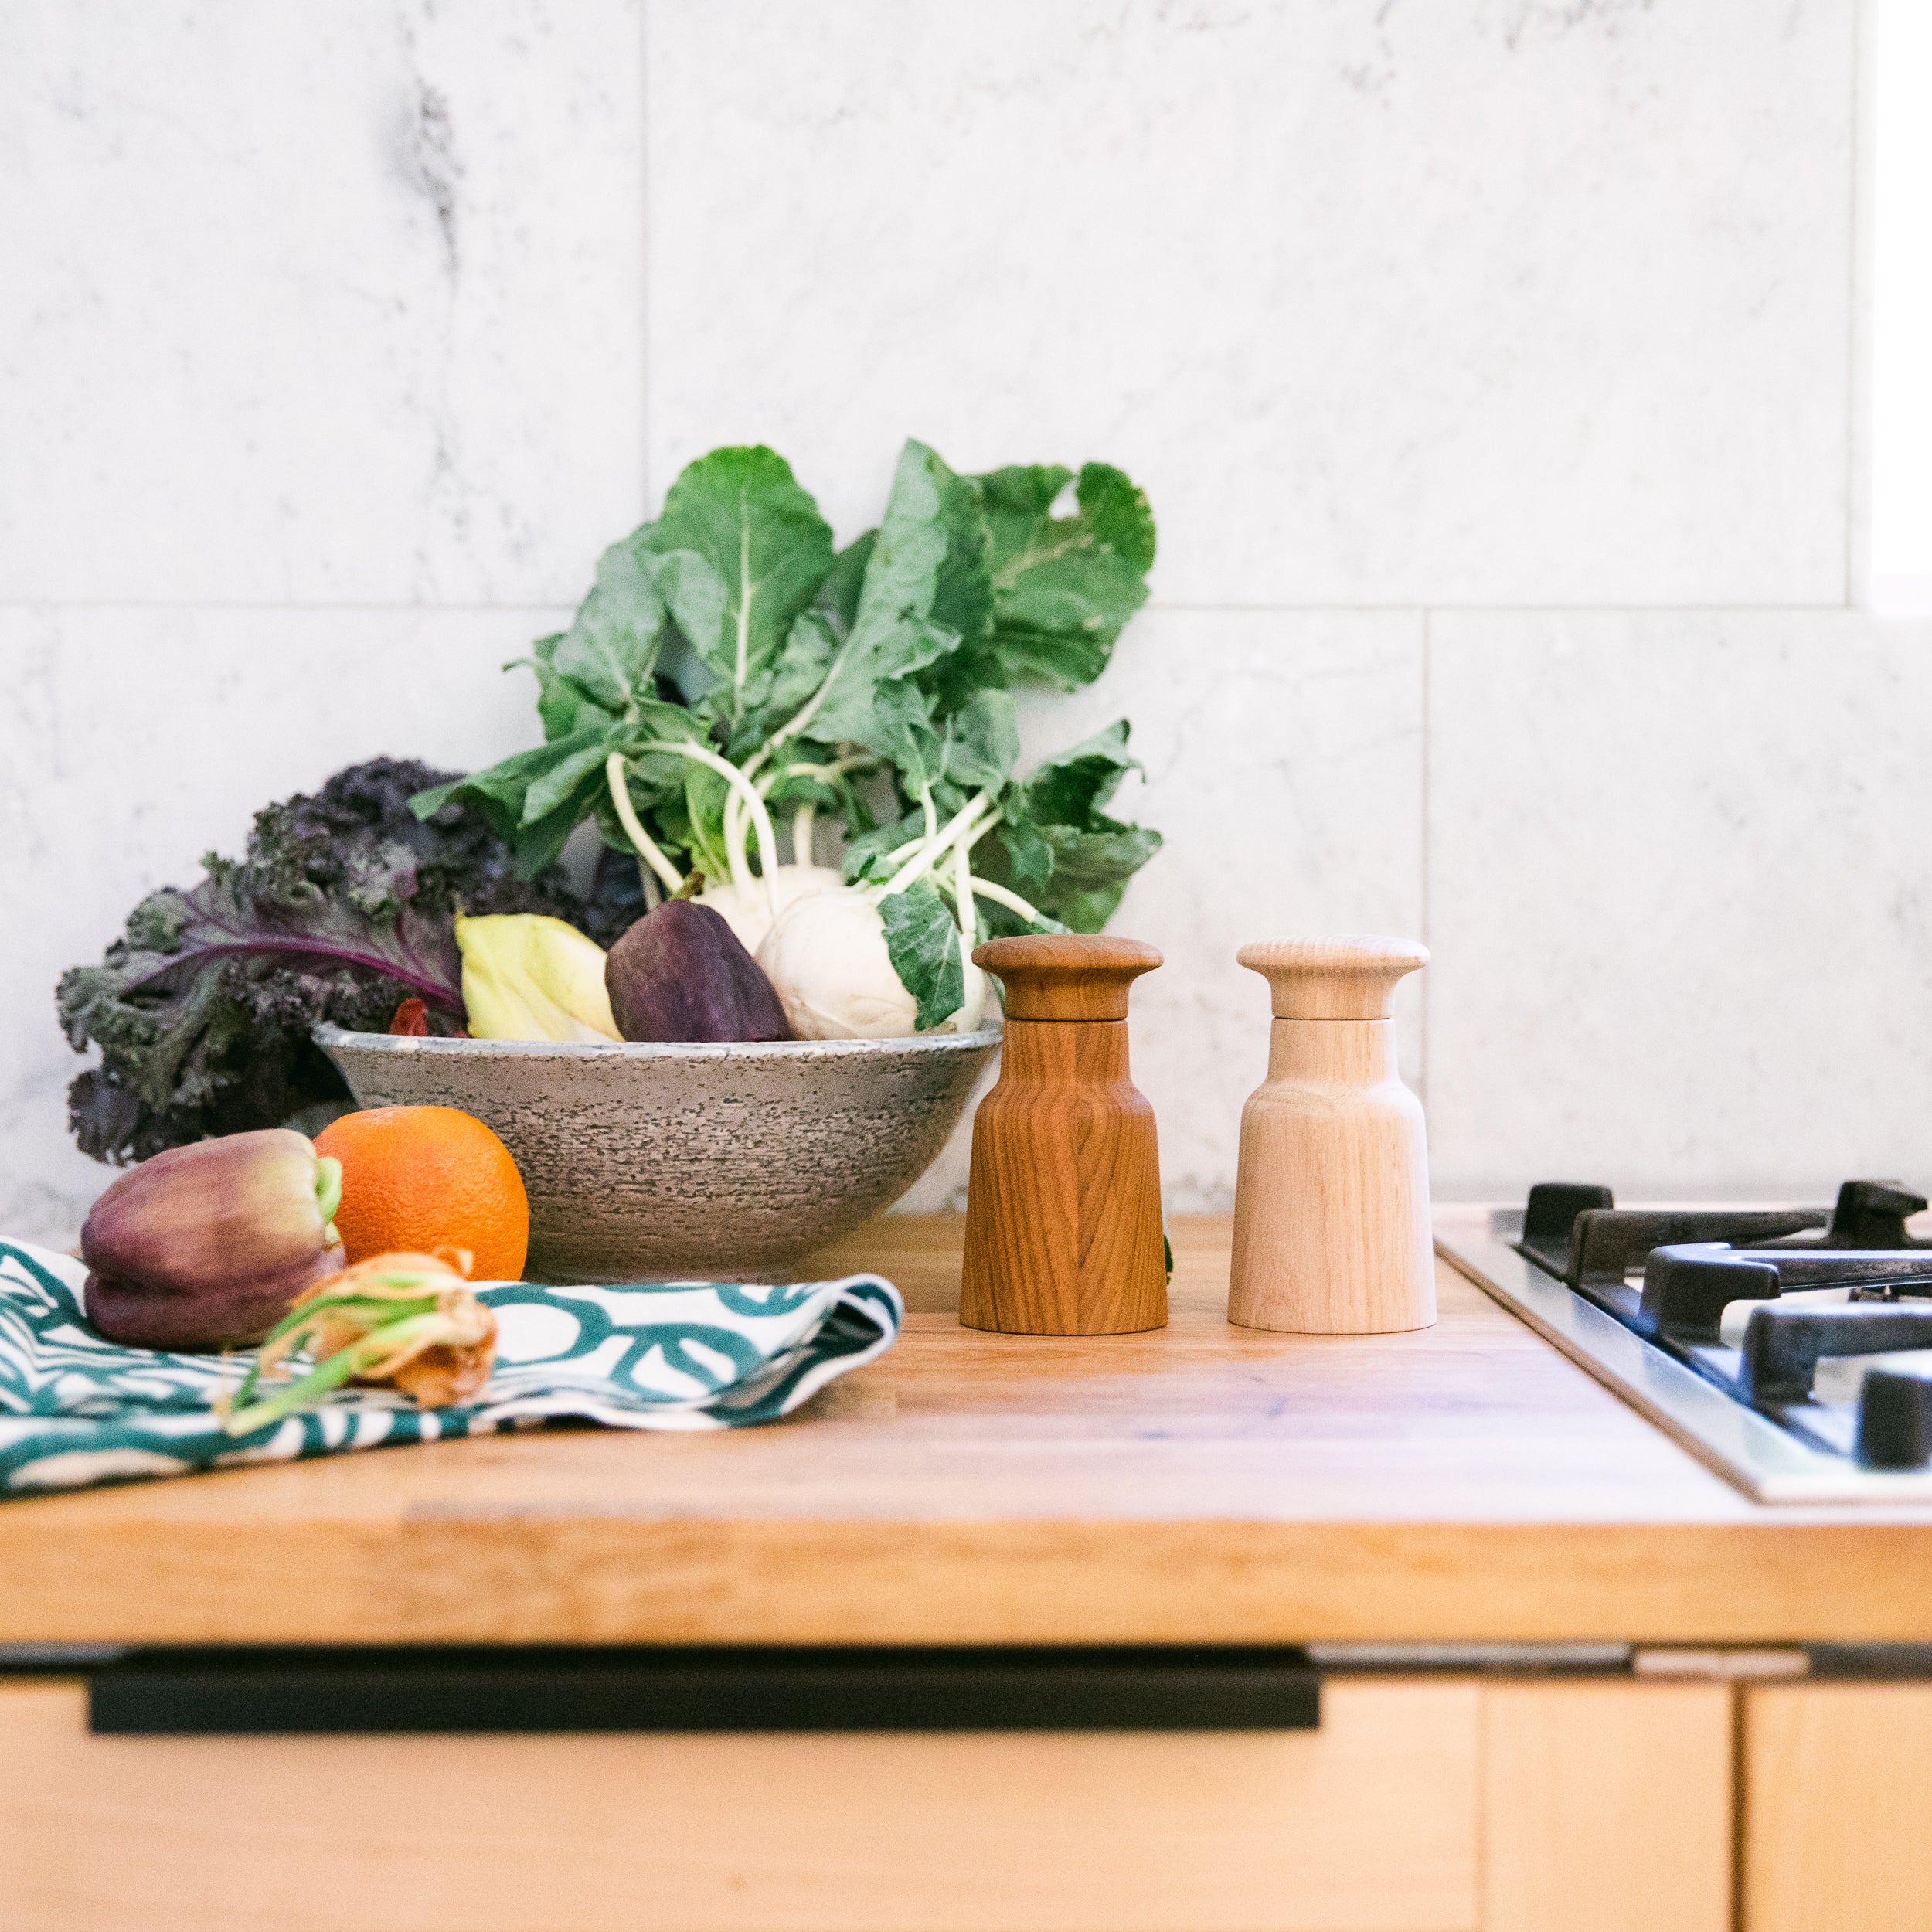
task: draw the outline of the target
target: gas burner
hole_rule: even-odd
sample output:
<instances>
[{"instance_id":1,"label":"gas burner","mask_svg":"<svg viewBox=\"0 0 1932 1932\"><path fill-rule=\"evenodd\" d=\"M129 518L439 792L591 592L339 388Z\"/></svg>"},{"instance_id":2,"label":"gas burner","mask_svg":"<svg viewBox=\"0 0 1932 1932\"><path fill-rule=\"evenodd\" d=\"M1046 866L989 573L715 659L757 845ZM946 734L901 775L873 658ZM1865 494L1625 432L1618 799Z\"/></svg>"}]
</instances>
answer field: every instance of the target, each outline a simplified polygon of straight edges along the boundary
<instances>
[{"instance_id":1,"label":"gas burner","mask_svg":"<svg viewBox=\"0 0 1932 1932\"><path fill-rule=\"evenodd\" d=\"M1911 1234L1906 1222L1927 1209L1927 1199L1893 1180L1847 1181L1832 1206L1618 1209L1608 1188L1549 1182L1532 1188L1523 1213L1498 1213L1490 1243L1469 1244L1449 1235L1439 1245L1465 1272L1764 1499L1888 1494L1900 1482L1932 1485L1932 1240ZM1600 1326L1605 1316L1624 1334L1613 1342Z\"/></svg>"}]
</instances>

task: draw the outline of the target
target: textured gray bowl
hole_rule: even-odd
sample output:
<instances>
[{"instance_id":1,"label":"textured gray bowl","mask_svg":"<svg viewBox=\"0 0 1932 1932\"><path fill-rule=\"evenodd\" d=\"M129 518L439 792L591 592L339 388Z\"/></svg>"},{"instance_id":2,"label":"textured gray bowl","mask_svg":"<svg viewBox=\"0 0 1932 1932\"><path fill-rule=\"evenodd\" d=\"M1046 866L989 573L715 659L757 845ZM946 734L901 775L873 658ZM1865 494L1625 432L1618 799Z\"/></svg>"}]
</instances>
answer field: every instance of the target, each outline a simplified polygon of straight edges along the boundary
<instances>
[{"instance_id":1,"label":"textured gray bowl","mask_svg":"<svg viewBox=\"0 0 1932 1932\"><path fill-rule=\"evenodd\" d=\"M591 1044L431 1039L352 1032L323 1025L314 1036L343 1073L359 1106L450 1105L480 1117L505 1141L524 1177L532 1211L530 1274L554 1282L774 1278L901 1196L937 1155L1000 1038L998 1030L884 1040L712 1044Z\"/></svg>"}]
</instances>

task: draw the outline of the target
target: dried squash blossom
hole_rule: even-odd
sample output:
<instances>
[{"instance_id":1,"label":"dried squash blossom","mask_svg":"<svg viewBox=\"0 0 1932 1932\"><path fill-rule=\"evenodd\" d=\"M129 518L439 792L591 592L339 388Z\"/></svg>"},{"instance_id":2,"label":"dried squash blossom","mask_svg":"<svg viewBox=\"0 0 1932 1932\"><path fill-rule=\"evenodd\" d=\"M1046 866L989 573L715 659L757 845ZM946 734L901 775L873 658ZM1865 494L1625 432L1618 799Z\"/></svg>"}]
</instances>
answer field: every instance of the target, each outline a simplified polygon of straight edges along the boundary
<instances>
[{"instance_id":1,"label":"dried squash blossom","mask_svg":"<svg viewBox=\"0 0 1932 1932\"><path fill-rule=\"evenodd\" d=\"M318 1284L299 1298L264 1342L257 1360L232 1400L221 1403L225 1433L236 1436L262 1428L346 1383L394 1385L427 1409L448 1406L479 1393L488 1379L497 1338L496 1319L465 1279L472 1262L468 1250L445 1247L431 1255L399 1252L377 1254ZM290 1355L307 1354L314 1365L304 1376L250 1401L260 1379L274 1374Z\"/></svg>"}]
</instances>

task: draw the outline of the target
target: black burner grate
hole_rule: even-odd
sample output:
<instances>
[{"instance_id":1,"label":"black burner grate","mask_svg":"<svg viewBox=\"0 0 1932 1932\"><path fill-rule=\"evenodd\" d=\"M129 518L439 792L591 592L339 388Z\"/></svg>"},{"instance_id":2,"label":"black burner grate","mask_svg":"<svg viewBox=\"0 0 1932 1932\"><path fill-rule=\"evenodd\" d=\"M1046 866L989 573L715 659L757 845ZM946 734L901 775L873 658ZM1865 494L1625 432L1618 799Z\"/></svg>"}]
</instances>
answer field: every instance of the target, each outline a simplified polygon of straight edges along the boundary
<instances>
[{"instance_id":1,"label":"black burner grate","mask_svg":"<svg viewBox=\"0 0 1932 1932\"><path fill-rule=\"evenodd\" d=\"M1932 1350L1932 1242L1909 1233L1907 1219L1928 1207L1926 1199L1891 1181L1855 1180L1844 1183L1832 1209L1617 1209L1611 1189L1572 1183L1542 1183L1530 1190L1519 1247L1526 1257L1723 1389L1814 1444L1882 1468L1910 1468L1932 1464L1932 1373L1914 1365L1878 1364L1863 1374L1851 1407L1821 1401L1815 1386L1821 1362ZM1752 1302L1736 1345L1724 1342L1726 1311Z\"/></svg>"}]
</instances>

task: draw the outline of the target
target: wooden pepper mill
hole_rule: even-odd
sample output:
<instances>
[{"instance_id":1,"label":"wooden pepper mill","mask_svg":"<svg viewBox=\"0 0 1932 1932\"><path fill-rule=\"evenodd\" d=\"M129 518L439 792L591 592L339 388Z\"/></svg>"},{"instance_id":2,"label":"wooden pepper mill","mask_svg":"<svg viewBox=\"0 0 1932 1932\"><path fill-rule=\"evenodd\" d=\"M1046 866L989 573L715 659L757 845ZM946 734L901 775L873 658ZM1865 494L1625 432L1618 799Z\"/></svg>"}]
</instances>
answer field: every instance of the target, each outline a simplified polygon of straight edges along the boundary
<instances>
[{"instance_id":1,"label":"wooden pepper mill","mask_svg":"<svg viewBox=\"0 0 1932 1932\"><path fill-rule=\"evenodd\" d=\"M1436 1317L1424 1123L1420 1103L1398 1077L1391 998L1397 981L1427 963L1427 950L1413 941L1337 934L1307 940L1252 943L1237 951L1238 962L1267 978L1274 1015L1267 1077L1245 1103L1241 1121L1229 1320L1258 1328L1338 1334L1396 1332L1432 1326Z\"/></svg>"},{"instance_id":2,"label":"wooden pepper mill","mask_svg":"<svg viewBox=\"0 0 1932 1932\"><path fill-rule=\"evenodd\" d=\"M979 1108L974 1128L960 1319L964 1326L1006 1332L1049 1335L1117 1334L1164 1326L1168 1315L1155 1116L1129 1078L1127 1015L1131 981L1162 963L1160 952L1142 942L1102 936L1067 934L998 939L976 947L973 961L1002 980L1008 994L1001 1077Z\"/></svg>"}]
</instances>

